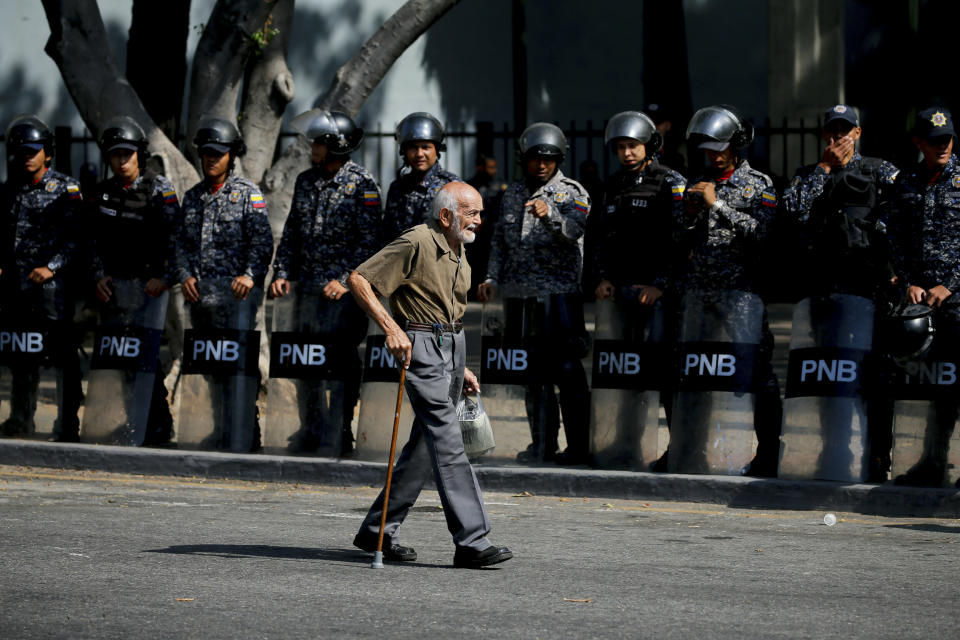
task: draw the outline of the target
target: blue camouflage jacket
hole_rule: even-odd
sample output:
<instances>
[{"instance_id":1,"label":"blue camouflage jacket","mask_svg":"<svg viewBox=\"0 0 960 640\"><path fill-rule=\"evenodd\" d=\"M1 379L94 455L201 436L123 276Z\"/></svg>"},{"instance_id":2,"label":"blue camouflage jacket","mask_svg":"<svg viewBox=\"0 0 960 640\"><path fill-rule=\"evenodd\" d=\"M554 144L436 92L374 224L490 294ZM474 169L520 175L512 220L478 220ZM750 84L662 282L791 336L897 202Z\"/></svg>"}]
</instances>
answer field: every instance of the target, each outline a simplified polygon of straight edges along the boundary
<instances>
[{"instance_id":1,"label":"blue camouflage jacket","mask_svg":"<svg viewBox=\"0 0 960 640\"><path fill-rule=\"evenodd\" d=\"M442 168L438 160L419 181L412 173L402 175L392 182L388 190L383 219L383 233L381 244L388 243L407 229L425 222L429 206L437 192L446 184L459 180L457 175Z\"/></svg>"},{"instance_id":2,"label":"blue camouflage jacket","mask_svg":"<svg viewBox=\"0 0 960 640\"><path fill-rule=\"evenodd\" d=\"M381 210L380 190L372 175L364 168L351 160L346 162L334 176L325 179L318 168L312 168L300 174L297 178L291 209L285 224L274 262L274 277L315 285L324 285L333 279L345 283L349 273L380 248Z\"/></svg>"}]
</instances>

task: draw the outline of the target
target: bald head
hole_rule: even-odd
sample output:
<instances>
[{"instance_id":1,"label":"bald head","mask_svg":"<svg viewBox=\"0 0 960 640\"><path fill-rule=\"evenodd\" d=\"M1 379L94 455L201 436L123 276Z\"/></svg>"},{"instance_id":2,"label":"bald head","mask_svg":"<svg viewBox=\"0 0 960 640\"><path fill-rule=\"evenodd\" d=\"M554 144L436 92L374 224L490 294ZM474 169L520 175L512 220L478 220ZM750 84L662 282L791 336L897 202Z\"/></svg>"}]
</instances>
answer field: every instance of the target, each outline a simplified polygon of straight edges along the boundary
<instances>
[{"instance_id":1,"label":"bald head","mask_svg":"<svg viewBox=\"0 0 960 640\"><path fill-rule=\"evenodd\" d=\"M482 198L477 190L464 182L452 182L445 185L435 196L430 209L430 217L437 221L452 247L472 242L475 238L475 230L479 227L480 219L480 214L483 208Z\"/></svg>"}]
</instances>

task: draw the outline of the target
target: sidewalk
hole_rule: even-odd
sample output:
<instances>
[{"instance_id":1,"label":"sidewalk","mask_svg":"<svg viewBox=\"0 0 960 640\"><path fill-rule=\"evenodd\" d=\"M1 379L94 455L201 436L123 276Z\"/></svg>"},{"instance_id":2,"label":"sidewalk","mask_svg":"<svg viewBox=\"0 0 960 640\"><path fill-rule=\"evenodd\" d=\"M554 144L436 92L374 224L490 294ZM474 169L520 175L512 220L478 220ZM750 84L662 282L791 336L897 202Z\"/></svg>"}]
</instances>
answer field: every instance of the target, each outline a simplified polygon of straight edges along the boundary
<instances>
[{"instance_id":1,"label":"sidewalk","mask_svg":"<svg viewBox=\"0 0 960 640\"><path fill-rule=\"evenodd\" d=\"M739 508L816 510L849 512L900 517L929 517L960 518L960 491L948 489L921 489L884 485L852 485L829 482L801 482L721 476L705 476L593 470L583 468L496 466L479 464L475 468L483 490L519 494L663 501L677 501L718 504ZM341 486L380 486L384 482L386 465L382 463L304 457L188 451L81 444L67 444L8 439L0 441L0 465L90 470L123 473L233 479L253 481L322 484Z\"/></svg>"}]
</instances>

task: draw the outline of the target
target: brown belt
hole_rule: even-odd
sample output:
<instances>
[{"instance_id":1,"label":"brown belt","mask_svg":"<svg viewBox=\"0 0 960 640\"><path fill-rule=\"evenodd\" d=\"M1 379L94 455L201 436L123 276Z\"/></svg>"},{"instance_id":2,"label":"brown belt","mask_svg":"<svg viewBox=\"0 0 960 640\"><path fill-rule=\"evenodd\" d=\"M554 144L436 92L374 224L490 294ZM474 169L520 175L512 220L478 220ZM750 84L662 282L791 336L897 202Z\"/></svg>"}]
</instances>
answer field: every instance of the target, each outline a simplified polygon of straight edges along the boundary
<instances>
[{"instance_id":1,"label":"brown belt","mask_svg":"<svg viewBox=\"0 0 960 640\"><path fill-rule=\"evenodd\" d=\"M442 333L457 333L461 332L463 327L462 322L448 323L420 323L409 321L404 321L400 324L405 327L405 330L422 331L430 332L435 334Z\"/></svg>"}]
</instances>

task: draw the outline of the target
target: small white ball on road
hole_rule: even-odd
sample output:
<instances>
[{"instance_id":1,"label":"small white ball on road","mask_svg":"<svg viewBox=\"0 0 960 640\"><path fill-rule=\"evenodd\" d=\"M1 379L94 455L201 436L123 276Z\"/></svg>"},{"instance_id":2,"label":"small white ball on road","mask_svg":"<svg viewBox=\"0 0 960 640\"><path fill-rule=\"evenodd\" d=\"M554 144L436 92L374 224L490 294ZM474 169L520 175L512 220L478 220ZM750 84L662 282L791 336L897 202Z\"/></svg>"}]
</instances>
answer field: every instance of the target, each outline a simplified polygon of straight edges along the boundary
<instances>
[{"instance_id":1,"label":"small white ball on road","mask_svg":"<svg viewBox=\"0 0 960 640\"><path fill-rule=\"evenodd\" d=\"M837 519L835 515L831 513L827 513L823 519L825 525L829 526L833 526L837 523Z\"/></svg>"}]
</instances>

